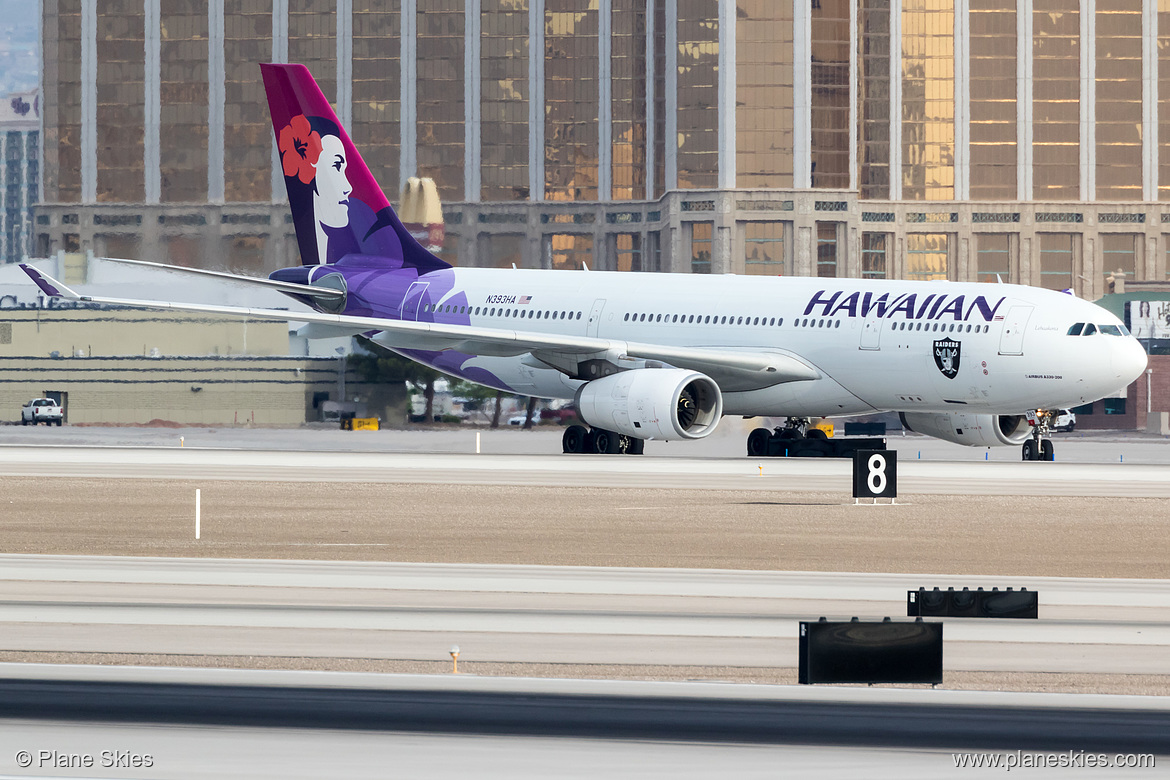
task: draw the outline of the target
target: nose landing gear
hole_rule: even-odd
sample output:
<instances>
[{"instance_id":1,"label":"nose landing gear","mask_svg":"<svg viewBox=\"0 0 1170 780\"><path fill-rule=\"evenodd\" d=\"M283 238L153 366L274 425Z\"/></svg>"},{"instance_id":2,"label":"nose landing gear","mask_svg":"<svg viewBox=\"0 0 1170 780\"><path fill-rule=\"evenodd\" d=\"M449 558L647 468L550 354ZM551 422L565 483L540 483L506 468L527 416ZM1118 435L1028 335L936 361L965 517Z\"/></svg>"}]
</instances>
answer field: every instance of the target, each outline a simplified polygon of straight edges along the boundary
<instances>
[{"instance_id":1,"label":"nose landing gear","mask_svg":"<svg viewBox=\"0 0 1170 780\"><path fill-rule=\"evenodd\" d=\"M1052 429L1052 424L1056 417L1057 413L1049 410L1039 410L1028 413L1027 418L1032 427L1031 438L1025 441L1022 446L1022 461L1054 461L1054 447L1051 439L1047 438L1050 434Z\"/></svg>"}]
</instances>

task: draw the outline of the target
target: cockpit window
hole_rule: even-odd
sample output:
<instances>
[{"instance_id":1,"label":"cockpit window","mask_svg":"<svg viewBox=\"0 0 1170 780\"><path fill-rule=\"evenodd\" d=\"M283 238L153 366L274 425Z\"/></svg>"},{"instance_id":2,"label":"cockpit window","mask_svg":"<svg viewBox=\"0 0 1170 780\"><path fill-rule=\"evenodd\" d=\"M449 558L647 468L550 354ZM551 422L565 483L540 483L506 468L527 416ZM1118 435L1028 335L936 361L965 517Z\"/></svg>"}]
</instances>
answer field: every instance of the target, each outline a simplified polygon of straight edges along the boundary
<instances>
[{"instance_id":1,"label":"cockpit window","mask_svg":"<svg viewBox=\"0 0 1170 780\"><path fill-rule=\"evenodd\" d=\"M1098 326L1101 333L1107 335L1118 336L1122 335L1121 329L1115 325L1102 324Z\"/></svg>"},{"instance_id":2,"label":"cockpit window","mask_svg":"<svg viewBox=\"0 0 1170 780\"><path fill-rule=\"evenodd\" d=\"M1091 323L1087 324L1082 334L1082 335L1087 336L1094 335L1097 331L1096 327Z\"/></svg>"},{"instance_id":3,"label":"cockpit window","mask_svg":"<svg viewBox=\"0 0 1170 780\"><path fill-rule=\"evenodd\" d=\"M1076 323L1068 329L1067 335L1074 336L1080 336L1085 324L1083 323Z\"/></svg>"}]
</instances>

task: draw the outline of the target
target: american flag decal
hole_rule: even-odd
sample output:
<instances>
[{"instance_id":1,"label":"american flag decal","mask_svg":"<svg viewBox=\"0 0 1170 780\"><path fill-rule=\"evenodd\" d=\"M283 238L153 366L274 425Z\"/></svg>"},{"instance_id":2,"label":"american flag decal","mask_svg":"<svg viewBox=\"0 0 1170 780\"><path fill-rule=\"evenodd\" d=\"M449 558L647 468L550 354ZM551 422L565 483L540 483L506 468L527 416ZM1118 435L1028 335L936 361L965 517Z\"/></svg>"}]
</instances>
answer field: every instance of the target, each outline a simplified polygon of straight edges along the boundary
<instances>
[{"instance_id":1,"label":"american flag decal","mask_svg":"<svg viewBox=\"0 0 1170 780\"><path fill-rule=\"evenodd\" d=\"M518 304L527 304L531 303L531 296L521 296L518 300Z\"/></svg>"}]
</instances>

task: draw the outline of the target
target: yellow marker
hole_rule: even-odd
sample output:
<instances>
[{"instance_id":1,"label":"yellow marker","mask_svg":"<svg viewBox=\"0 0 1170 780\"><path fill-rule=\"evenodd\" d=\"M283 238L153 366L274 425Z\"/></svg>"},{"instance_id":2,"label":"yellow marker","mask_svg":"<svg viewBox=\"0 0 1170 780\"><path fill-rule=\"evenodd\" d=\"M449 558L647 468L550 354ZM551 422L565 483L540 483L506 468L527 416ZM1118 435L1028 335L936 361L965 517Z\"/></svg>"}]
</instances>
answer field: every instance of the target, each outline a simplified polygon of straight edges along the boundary
<instances>
[{"instance_id":1,"label":"yellow marker","mask_svg":"<svg viewBox=\"0 0 1170 780\"><path fill-rule=\"evenodd\" d=\"M759 467L759 472L760 476L763 476L763 468L761 464Z\"/></svg>"},{"instance_id":2,"label":"yellow marker","mask_svg":"<svg viewBox=\"0 0 1170 780\"><path fill-rule=\"evenodd\" d=\"M449 653L453 660L453 673L458 675L458 659L460 652L459 646L455 645L450 649Z\"/></svg>"}]
</instances>

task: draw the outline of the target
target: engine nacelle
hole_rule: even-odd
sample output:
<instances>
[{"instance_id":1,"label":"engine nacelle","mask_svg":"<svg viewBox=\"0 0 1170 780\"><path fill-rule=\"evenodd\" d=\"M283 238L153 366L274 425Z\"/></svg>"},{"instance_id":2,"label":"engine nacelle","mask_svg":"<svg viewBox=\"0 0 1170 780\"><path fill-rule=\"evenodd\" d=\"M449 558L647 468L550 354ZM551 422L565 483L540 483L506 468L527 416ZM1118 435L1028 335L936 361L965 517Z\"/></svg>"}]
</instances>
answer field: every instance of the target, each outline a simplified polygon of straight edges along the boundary
<instances>
[{"instance_id":1,"label":"engine nacelle","mask_svg":"<svg viewBox=\"0 0 1170 780\"><path fill-rule=\"evenodd\" d=\"M634 369L614 374L583 384L576 393L576 406L578 413L589 425L640 439L674 440L703 438L714 430L722 415L722 397L718 385L703 373L682 369Z\"/></svg>"},{"instance_id":2,"label":"engine nacelle","mask_svg":"<svg viewBox=\"0 0 1170 780\"><path fill-rule=\"evenodd\" d=\"M901 413L900 417L904 427L912 431L961 445L982 447L1020 445L1030 436L1030 427L1026 418L1021 415L1003 415L952 413L948 414L930 413Z\"/></svg>"}]
</instances>

